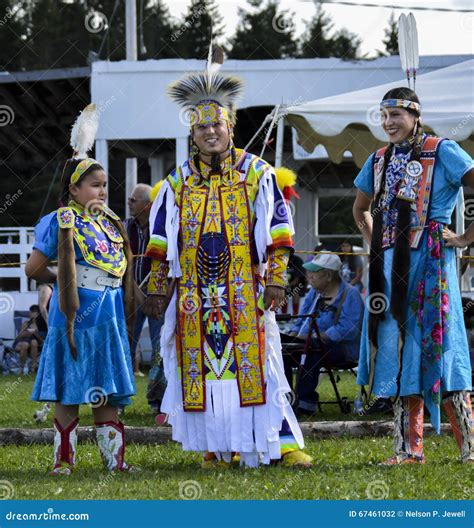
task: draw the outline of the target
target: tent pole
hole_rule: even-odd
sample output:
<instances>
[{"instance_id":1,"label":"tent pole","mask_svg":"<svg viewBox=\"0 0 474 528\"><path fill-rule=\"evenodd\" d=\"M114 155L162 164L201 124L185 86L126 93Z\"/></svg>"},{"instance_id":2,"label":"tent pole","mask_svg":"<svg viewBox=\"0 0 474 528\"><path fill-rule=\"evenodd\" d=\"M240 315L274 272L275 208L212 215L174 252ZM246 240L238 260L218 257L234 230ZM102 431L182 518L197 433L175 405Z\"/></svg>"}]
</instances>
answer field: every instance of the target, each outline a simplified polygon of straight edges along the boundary
<instances>
[{"instance_id":1,"label":"tent pole","mask_svg":"<svg viewBox=\"0 0 474 528\"><path fill-rule=\"evenodd\" d=\"M276 143L275 163L275 167L277 168L282 166L284 135L284 116L281 116L278 120L277 128Z\"/></svg>"}]
</instances>

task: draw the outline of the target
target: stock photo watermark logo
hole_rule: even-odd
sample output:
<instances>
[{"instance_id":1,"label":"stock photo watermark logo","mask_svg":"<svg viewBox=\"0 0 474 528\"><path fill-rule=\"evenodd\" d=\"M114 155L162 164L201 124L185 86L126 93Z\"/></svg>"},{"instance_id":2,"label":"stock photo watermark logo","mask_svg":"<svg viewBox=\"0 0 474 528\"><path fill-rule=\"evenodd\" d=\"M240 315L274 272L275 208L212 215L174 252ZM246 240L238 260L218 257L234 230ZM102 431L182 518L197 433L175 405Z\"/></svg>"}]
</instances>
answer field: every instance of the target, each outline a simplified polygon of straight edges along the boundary
<instances>
[{"instance_id":1,"label":"stock photo watermark logo","mask_svg":"<svg viewBox=\"0 0 474 528\"><path fill-rule=\"evenodd\" d=\"M170 38L173 43L178 39L192 26L194 22L206 12L206 7L201 7L203 8L193 10L191 18L187 21L176 31L172 34Z\"/></svg>"},{"instance_id":2,"label":"stock photo watermark logo","mask_svg":"<svg viewBox=\"0 0 474 528\"><path fill-rule=\"evenodd\" d=\"M0 315L6 314L12 312L14 309L14 301L13 297L9 294L5 292L0 292Z\"/></svg>"},{"instance_id":3,"label":"stock photo watermark logo","mask_svg":"<svg viewBox=\"0 0 474 528\"><path fill-rule=\"evenodd\" d=\"M84 23L86 30L91 33L98 33L108 28L108 20L105 14L99 11L92 11L85 16Z\"/></svg>"},{"instance_id":4,"label":"stock photo watermark logo","mask_svg":"<svg viewBox=\"0 0 474 528\"><path fill-rule=\"evenodd\" d=\"M8 209L8 208L12 207L19 198L23 193L21 189L18 189L13 195L7 194L6 194L3 202L0 206L0 214L4 214Z\"/></svg>"},{"instance_id":5,"label":"stock photo watermark logo","mask_svg":"<svg viewBox=\"0 0 474 528\"><path fill-rule=\"evenodd\" d=\"M365 492L368 499L375 500L383 500L388 498L389 492L389 487L385 481L381 480L376 480L369 483L367 487Z\"/></svg>"},{"instance_id":6,"label":"stock photo watermark logo","mask_svg":"<svg viewBox=\"0 0 474 528\"><path fill-rule=\"evenodd\" d=\"M108 395L104 388L96 386L88 389L86 393L85 398L86 402L89 402L92 408L96 408L107 405L108 399Z\"/></svg>"},{"instance_id":7,"label":"stock photo watermark logo","mask_svg":"<svg viewBox=\"0 0 474 528\"><path fill-rule=\"evenodd\" d=\"M466 221L472 221L474 218L474 198L470 198L464 201L464 216Z\"/></svg>"},{"instance_id":8,"label":"stock photo watermark logo","mask_svg":"<svg viewBox=\"0 0 474 528\"><path fill-rule=\"evenodd\" d=\"M110 485L116 476L118 472L111 472L105 477L100 479L98 483L90 492L85 498L85 500L91 500L99 496L100 499L100 494L106 487Z\"/></svg>"},{"instance_id":9,"label":"stock photo watermark logo","mask_svg":"<svg viewBox=\"0 0 474 528\"><path fill-rule=\"evenodd\" d=\"M13 110L10 106L6 105L0 105L0 127L11 125L13 123L15 118L15 114Z\"/></svg>"},{"instance_id":10,"label":"stock photo watermark logo","mask_svg":"<svg viewBox=\"0 0 474 528\"><path fill-rule=\"evenodd\" d=\"M13 484L10 481L6 480L0 480L0 500L9 500L13 498L15 493Z\"/></svg>"},{"instance_id":11,"label":"stock photo watermark logo","mask_svg":"<svg viewBox=\"0 0 474 528\"><path fill-rule=\"evenodd\" d=\"M92 199L86 203L84 209L86 213L86 214L95 216L96 215L102 214L104 211L104 205L105 205L103 201L96 199Z\"/></svg>"},{"instance_id":12,"label":"stock photo watermark logo","mask_svg":"<svg viewBox=\"0 0 474 528\"><path fill-rule=\"evenodd\" d=\"M366 307L369 312L375 315L377 315L387 311L389 307L389 299L385 294L381 293L373 293L366 298Z\"/></svg>"},{"instance_id":13,"label":"stock photo watermark logo","mask_svg":"<svg viewBox=\"0 0 474 528\"><path fill-rule=\"evenodd\" d=\"M179 495L181 499L186 500L198 500L202 494L202 490L201 486L197 481L193 480L187 480L179 483Z\"/></svg>"},{"instance_id":14,"label":"stock photo watermark logo","mask_svg":"<svg viewBox=\"0 0 474 528\"><path fill-rule=\"evenodd\" d=\"M287 14L280 13L280 14L276 13L272 20L272 28L278 33L287 33L293 26L293 22L290 16Z\"/></svg>"},{"instance_id":15,"label":"stock photo watermark logo","mask_svg":"<svg viewBox=\"0 0 474 528\"><path fill-rule=\"evenodd\" d=\"M474 114L468 114L467 116L463 117L463 118L455 127L451 128L451 135L455 136L462 132L471 122L474 117Z\"/></svg>"},{"instance_id":16,"label":"stock photo watermark logo","mask_svg":"<svg viewBox=\"0 0 474 528\"><path fill-rule=\"evenodd\" d=\"M290 391L282 387L281 387L273 392L272 397L272 401L274 405L280 408L284 408L288 406L293 406L296 400L296 395L292 390Z\"/></svg>"},{"instance_id":17,"label":"stock photo watermark logo","mask_svg":"<svg viewBox=\"0 0 474 528\"><path fill-rule=\"evenodd\" d=\"M23 377L18 377L14 382L10 382L6 384L6 387L2 394L0 394L0 402L4 401L11 394L20 386L23 381Z\"/></svg>"},{"instance_id":18,"label":"stock photo watermark logo","mask_svg":"<svg viewBox=\"0 0 474 528\"><path fill-rule=\"evenodd\" d=\"M287 202L285 199L280 199L275 202L274 209L274 216L276 220L283 221L288 221L289 217L294 218L296 211L296 207L294 203L290 201Z\"/></svg>"},{"instance_id":19,"label":"stock photo watermark logo","mask_svg":"<svg viewBox=\"0 0 474 528\"><path fill-rule=\"evenodd\" d=\"M459 20L460 26L463 32L466 32L470 34L474 31L474 13L462 13L460 14L459 15Z\"/></svg>"},{"instance_id":20,"label":"stock photo watermark logo","mask_svg":"<svg viewBox=\"0 0 474 528\"><path fill-rule=\"evenodd\" d=\"M380 109L380 105L378 104L370 107L367 111L366 116L366 120L368 124L372 126L376 126L380 127L382 123L382 121Z\"/></svg>"},{"instance_id":21,"label":"stock photo watermark logo","mask_svg":"<svg viewBox=\"0 0 474 528\"><path fill-rule=\"evenodd\" d=\"M15 12L9 7L7 7L5 14L0 20L0 27L1 27L7 24L8 20L14 16L19 10L21 7L21 5L19 5Z\"/></svg>"}]
</instances>

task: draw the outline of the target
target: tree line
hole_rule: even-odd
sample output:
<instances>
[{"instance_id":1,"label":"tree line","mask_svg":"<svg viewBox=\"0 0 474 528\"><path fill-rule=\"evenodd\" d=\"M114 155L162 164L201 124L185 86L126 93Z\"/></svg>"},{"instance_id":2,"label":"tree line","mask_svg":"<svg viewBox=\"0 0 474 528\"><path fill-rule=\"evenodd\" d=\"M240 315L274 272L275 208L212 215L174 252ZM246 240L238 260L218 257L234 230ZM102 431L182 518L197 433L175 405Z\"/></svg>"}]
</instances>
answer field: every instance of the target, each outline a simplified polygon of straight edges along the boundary
<instances>
[{"instance_id":1,"label":"tree line","mask_svg":"<svg viewBox=\"0 0 474 528\"><path fill-rule=\"evenodd\" d=\"M219 11L217 0L190 0L185 15L180 19L173 18L163 0L137 0L138 44L138 58L142 60L172 58L203 58L207 55L211 27L214 40L224 48L228 58L248 60L264 59L337 57L350 60L364 58L360 52L361 38L344 27L336 28L333 20L317 1L315 15L307 23L302 35L297 37L292 10L281 10L277 0L247 0L246 7L239 8L237 28L233 36L224 38L225 21ZM5 71L15 71L86 66L93 60L125 60L125 0L0 0L0 66ZM396 22L392 13L385 32L382 51L377 51L378 55L397 54L397 35Z\"/></svg>"}]
</instances>

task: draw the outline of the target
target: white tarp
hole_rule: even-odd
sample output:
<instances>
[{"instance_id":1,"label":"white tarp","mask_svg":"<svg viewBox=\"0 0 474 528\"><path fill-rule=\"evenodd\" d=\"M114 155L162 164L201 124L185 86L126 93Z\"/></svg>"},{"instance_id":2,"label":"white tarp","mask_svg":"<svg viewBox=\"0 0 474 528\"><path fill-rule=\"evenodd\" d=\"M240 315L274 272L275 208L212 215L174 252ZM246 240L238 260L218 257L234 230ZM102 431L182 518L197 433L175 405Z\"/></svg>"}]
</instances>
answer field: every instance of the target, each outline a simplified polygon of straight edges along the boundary
<instances>
[{"instance_id":1,"label":"white tarp","mask_svg":"<svg viewBox=\"0 0 474 528\"><path fill-rule=\"evenodd\" d=\"M373 151L387 143L386 135L380 125L379 103L385 93L391 88L407 85L406 79L370 88L329 97L286 108L287 120L297 131L299 144L308 152L312 152L317 145L324 145L331 160L337 163L342 161L344 152L348 150L352 153L355 163L360 167ZM427 128L438 136L452 139L460 143L465 150L474 156L474 60L469 60L458 64L419 76L416 82L416 90L422 105L422 121Z\"/></svg>"}]
</instances>

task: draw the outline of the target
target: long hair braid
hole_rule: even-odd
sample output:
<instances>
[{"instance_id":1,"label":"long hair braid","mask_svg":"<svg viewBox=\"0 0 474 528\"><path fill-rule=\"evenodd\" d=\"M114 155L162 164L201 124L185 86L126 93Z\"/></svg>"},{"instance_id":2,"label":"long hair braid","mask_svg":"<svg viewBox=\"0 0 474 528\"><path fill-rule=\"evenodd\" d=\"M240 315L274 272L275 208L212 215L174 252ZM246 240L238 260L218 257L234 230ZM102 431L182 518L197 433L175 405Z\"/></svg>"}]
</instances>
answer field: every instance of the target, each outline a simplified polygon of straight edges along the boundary
<instances>
[{"instance_id":1,"label":"long hair braid","mask_svg":"<svg viewBox=\"0 0 474 528\"><path fill-rule=\"evenodd\" d=\"M386 171L392 155L394 145L390 143L385 150L383 162L383 169L379 193L374 201L374 206L372 210L373 221L372 232L372 237L370 250L369 285L370 296L384 295L384 251L382 246L383 228L383 215L385 195L385 191ZM377 333L379 321L385 319L385 313L377 311L369 310L369 338L375 347L377 344Z\"/></svg>"}]
</instances>

